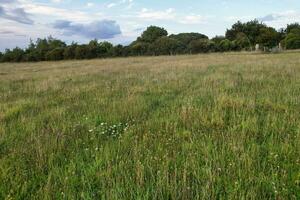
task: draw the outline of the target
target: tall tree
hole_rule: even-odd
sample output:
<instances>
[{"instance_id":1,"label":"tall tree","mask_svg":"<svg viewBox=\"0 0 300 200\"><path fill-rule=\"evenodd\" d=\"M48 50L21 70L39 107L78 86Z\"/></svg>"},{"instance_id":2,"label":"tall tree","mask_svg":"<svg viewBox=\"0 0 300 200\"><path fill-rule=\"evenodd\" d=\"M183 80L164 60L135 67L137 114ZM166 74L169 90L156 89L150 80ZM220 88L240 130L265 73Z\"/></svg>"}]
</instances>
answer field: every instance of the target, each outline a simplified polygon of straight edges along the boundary
<instances>
[{"instance_id":1,"label":"tall tree","mask_svg":"<svg viewBox=\"0 0 300 200\"><path fill-rule=\"evenodd\" d=\"M237 33L235 41L236 47L237 45L238 50L243 50L241 49L245 50L249 49L251 47L251 43L248 37L245 33L241 32L239 33Z\"/></svg>"},{"instance_id":2,"label":"tall tree","mask_svg":"<svg viewBox=\"0 0 300 200\"><path fill-rule=\"evenodd\" d=\"M251 46L253 46L257 43L259 35L260 35L260 29L265 28L267 28L267 26L257 20L253 20L245 23L243 23L239 21L233 25L232 26L230 30L229 28L226 32L226 38L232 41L236 39L237 35L240 33L244 33L249 39Z\"/></svg>"},{"instance_id":3,"label":"tall tree","mask_svg":"<svg viewBox=\"0 0 300 200\"><path fill-rule=\"evenodd\" d=\"M300 30L300 24L298 23L291 23L293 24L288 24L286 30L285 29L286 34L288 34L292 32L295 32L296 30Z\"/></svg>"},{"instance_id":4,"label":"tall tree","mask_svg":"<svg viewBox=\"0 0 300 200\"><path fill-rule=\"evenodd\" d=\"M154 42L152 47L155 53L155 55L171 55L176 54L178 48L179 50L180 46L180 42L178 40L165 36L160 38L159 38Z\"/></svg>"},{"instance_id":5,"label":"tall tree","mask_svg":"<svg viewBox=\"0 0 300 200\"><path fill-rule=\"evenodd\" d=\"M257 43L261 44L262 46L270 48L274 47L278 45L280 41L281 40L280 35L275 29L270 27L265 27L267 28L261 28L259 34L258 38L257 39Z\"/></svg>"},{"instance_id":6,"label":"tall tree","mask_svg":"<svg viewBox=\"0 0 300 200\"><path fill-rule=\"evenodd\" d=\"M214 42L209 40L210 39L197 39L199 40L195 40L191 41L188 47L188 48L191 54L192 53L206 53L212 51L214 51L214 46L215 46Z\"/></svg>"},{"instance_id":7,"label":"tall tree","mask_svg":"<svg viewBox=\"0 0 300 200\"><path fill-rule=\"evenodd\" d=\"M155 26L151 26L149 27L142 33L141 37L140 37L136 40L140 42L152 43L156 40L161 37L169 35L168 34L168 32L163 28Z\"/></svg>"},{"instance_id":8,"label":"tall tree","mask_svg":"<svg viewBox=\"0 0 300 200\"><path fill-rule=\"evenodd\" d=\"M169 36L169 37L177 40L181 42L185 47L185 48L189 47L187 46L192 42L190 41L204 39L208 39L208 36L205 35L200 33L180 33L178 34L173 34Z\"/></svg>"}]
</instances>

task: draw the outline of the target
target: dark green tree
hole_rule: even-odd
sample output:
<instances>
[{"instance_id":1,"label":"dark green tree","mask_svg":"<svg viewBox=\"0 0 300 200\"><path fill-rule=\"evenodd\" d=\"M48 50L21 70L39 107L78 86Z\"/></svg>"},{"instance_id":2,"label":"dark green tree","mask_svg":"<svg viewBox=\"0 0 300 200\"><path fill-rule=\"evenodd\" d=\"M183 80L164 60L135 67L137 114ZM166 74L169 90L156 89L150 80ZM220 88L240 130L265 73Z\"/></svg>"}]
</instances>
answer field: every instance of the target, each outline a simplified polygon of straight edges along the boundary
<instances>
[{"instance_id":1,"label":"dark green tree","mask_svg":"<svg viewBox=\"0 0 300 200\"><path fill-rule=\"evenodd\" d=\"M89 50L87 45L78 45L75 49L75 59L87 59L88 55L88 52Z\"/></svg>"},{"instance_id":2,"label":"dark green tree","mask_svg":"<svg viewBox=\"0 0 300 200\"><path fill-rule=\"evenodd\" d=\"M131 55L139 56L146 55L148 53L150 44L145 42L135 42L130 45L130 49Z\"/></svg>"},{"instance_id":3,"label":"dark green tree","mask_svg":"<svg viewBox=\"0 0 300 200\"><path fill-rule=\"evenodd\" d=\"M239 33L237 33L235 41L235 44L237 48L237 50L246 50L250 49L251 45L250 41L246 34L241 32Z\"/></svg>"},{"instance_id":4,"label":"dark green tree","mask_svg":"<svg viewBox=\"0 0 300 200\"><path fill-rule=\"evenodd\" d=\"M119 44L120 45L117 45L113 47L112 56L115 57L119 57L126 56L122 53L124 52L124 47L123 46Z\"/></svg>"},{"instance_id":5,"label":"dark green tree","mask_svg":"<svg viewBox=\"0 0 300 200\"><path fill-rule=\"evenodd\" d=\"M243 23L239 21L233 25L232 26L230 30L229 28L226 32L226 38L232 41L235 40L236 40L236 38L239 33L243 33L246 34L249 39L250 43L253 48L257 42L258 38L260 34L260 29L265 28L267 28L267 26L257 20L253 20L245 23Z\"/></svg>"},{"instance_id":6,"label":"dark green tree","mask_svg":"<svg viewBox=\"0 0 300 200\"><path fill-rule=\"evenodd\" d=\"M173 34L169 36L170 38L178 40L183 46L180 52L178 53L188 53L188 47L191 42L191 41L203 39L207 39L209 38L205 35L200 33L181 33L179 34Z\"/></svg>"},{"instance_id":7,"label":"dark green tree","mask_svg":"<svg viewBox=\"0 0 300 200\"><path fill-rule=\"evenodd\" d=\"M285 40L285 47L288 49L300 49L300 34L294 33L292 32L288 34Z\"/></svg>"},{"instance_id":8,"label":"dark green tree","mask_svg":"<svg viewBox=\"0 0 300 200\"><path fill-rule=\"evenodd\" d=\"M233 45L231 41L227 39L225 39L221 41L219 45L220 51L224 52L227 51L231 51L233 49Z\"/></svg>"},{"instance_id":9,"label":"dark green tree","mask_svg":"<svg viewBox=\"0 0 300 200\"><path fill-rule=\"evenodd\" d=\"M46 60L52 61L63 60L64 58L64 48L60 48L58 47L56 48L51 50L47 52L46 56Z\"/></svg>"},{"instance_id":10,"label":"dark green tree","mask_svg":"<svg viewBox=\"0 0 300 200\"><path fill-rule=\"evenodd\" d=\"M215 46L214 42L213 42L208 39L198 39L200 40L195 40L191 41L188 47L190 53L194 53L192 54L199 53L204 53L211 52L215 50Z\"/></svg>"},{"instance_id":11,"label":"dark green tree","mask_svg":"<svg viewBox=\"0 0 300 200\"><path fill-rule=\"evenodd\" d=\"M288 34L292 32L295 32L296 30L300 30L300 24L298 23L291 23L293 24L288 24L286 30L285 29L286 34Z\"/></svg>"},{"instance_id":12,"label":"dark green tree","mask_svg":"<svg viewBox=\"0 0 300 200\"><path fill-rule=\"evenodd\" d=\"M168 32L163 28L155 26L151 26L147 28L137 40L139 42L152 43L157 40L157 39L161 37L169 35L168 34Z\"/></svg>"},{"instance_id":13,"label":"dark green tree","mask_svg":"<svg viewBox=\"0 0 300 200\"><path fill-rule=\"evenodd\" d=\"M179 50L180 46L180 42L178 40L165 36L160 38L159 38L153 43L152 48L154 51L155 55L172 55L176 54L178 48Z\"/></svg>"},{"instance_id":14,"label":"dark green tree","mask_svg":"<svg viewBox=\"0 0 300 200\"><path fill-rule=\"evenodd\" d=\"M216 36L212 38L211 41L214 42L215 46L215 51L221 51L221 50L219 46L220 46L220 42L225 39L226 39L225 36Z\"/></svg>"},{"instance_id":15,"label":"dark green tree","mask_svg":"<svg viewBox=\"0 0 300 200\"><path fill-rule=\"evenodd\" d=\"M68 46L65 48L64 47L64 51L63 55L65 60L74 59L75 59L75 52L77 46L79 46L75 43L72 43L72 44Z\"/></svg>"},{"instance_id":16,"label":"dark green tree","mask_svg":"<svg viewBox=\"0 0 300 200\"><path fill-rule=\"evenodd\" d=\"M113 54L113 45L110 43L106 41L102 42L100 42L99 45L98 57L111 57Z\"/></svg>"},{"instance_id":17,"label":"dark green tree","mask_svg":"<svg viewBox=\"0 0 300 200\"><path fill-rule=\"evenodd\" d=\"M267 28L262 28L260 29L260 33L257 39L257 43L261 44L264 47L270 48L274 47L278 45L281 39L280 35L275 29L270 27L265 27Z\"/></svg>"}]
</instances>

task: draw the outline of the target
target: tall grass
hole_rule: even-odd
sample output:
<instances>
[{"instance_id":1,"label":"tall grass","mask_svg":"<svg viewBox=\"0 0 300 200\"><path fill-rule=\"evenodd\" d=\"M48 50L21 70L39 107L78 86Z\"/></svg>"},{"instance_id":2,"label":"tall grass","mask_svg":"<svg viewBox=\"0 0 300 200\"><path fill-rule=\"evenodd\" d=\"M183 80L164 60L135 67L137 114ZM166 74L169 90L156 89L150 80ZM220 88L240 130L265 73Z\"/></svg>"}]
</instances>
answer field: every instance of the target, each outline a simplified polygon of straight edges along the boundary
<instances>
[{"instance_id":1,"label":"tall grass","mask_svg":"<svg viewBox=\"0 0 300 200\"><path fill-rule=\"evenodd\" d=\"M296 53L262 55L236 54L214 54L189 56L106 59L102 60L8 64L0 64L0 199L300 199L300 53Z\"/></svg>"}]
</instances>

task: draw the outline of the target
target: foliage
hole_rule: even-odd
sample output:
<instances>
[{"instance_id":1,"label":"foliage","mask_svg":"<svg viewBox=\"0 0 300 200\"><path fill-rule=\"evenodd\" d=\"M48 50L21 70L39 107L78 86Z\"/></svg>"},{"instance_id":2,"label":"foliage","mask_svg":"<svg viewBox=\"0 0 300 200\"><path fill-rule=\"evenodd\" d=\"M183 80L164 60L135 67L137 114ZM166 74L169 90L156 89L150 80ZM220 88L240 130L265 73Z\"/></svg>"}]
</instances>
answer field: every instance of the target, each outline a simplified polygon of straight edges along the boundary
<instances>
[{"instance_id":1,"label":"foliage","mask_svg":"<svg viewBox=\"0 0 300 200\"><path fill-rule=\"evenodd\" d=\"M181 47L181 43L178 40L165 36L158 39L153 43L152 47L153 51L154 49L155 55L173 55L177 53Z\"/></svg>"},{"instance_id":2,"label":"foliage","mask_svg":"<svg viewBox=\"0 0 300 200\"><path fill-rule=\"evenodd\" d=\"M168 34L168 33L164 28L153 26L148 27L142 34L141 37L138 38L137 41L147 43L149 43L156 42L154 41L161 37L169 35Z\"/></svg>"},{"instance_id":3,"label":"foliage","mask_svg":"<svg viewBox=\"0 0 300 200\"><path fill-rule=\"evenodd\" d=\"M64 56L64 49L62 48L56 48L52 50L47 52L46 56L46 60L51 60L49 61L53 60L51 61L63 60Z\"/></svg>"},{"instance_id":4,"label":"foliage","mask_svg":"<svg viewBox=\"0 0 300 200\"><path fill-rule=\"evenodd\" d=\"M136 41L137 42L133 42L130 47L131 53L131 55L137 55L139 56L148 54L147 53L150 45L149 43Z\"/></svg>"},{"instance_id":5,"label":"foliage","mask_svg":"<svg viewBox=\"0 0 300 200\"><path fill-rule=\"evenodd\" d=\"M264 28L260 29L260 33L257 39L257 42L260 44L262 44L262 46L270 48L274 47L278 45L281 39L279 34L274 28L268 27L266 28Z\"/></svg>"},{"instance_id":6,"label":"foliage","mask_svg":"<svg viewBox=\"0 0 300 200\"><path fill-rule=\"evenodd\" d=\"M231 41L227 39L225 39L221 41L219 45L219 47L220 51L225 52L225 51L229 51L233 49L233 45Z\"/></svg>"},{"instance_id":7,"label":"foliage","mask_svg":"<svg viewBox=\"0 0 300 200\"><path fill-rule=\"evenodd\" d=\"M191 41L188 47L189 51L194 54L197 53L206 53L212 51L214 51L214 44L215 46L214 42L213 42L208 39L198 39L200 40L195 40Z\"/></svg>"},{"instance_id":8,"label":"foliage","mask_svg":"<svg viewBox=\"0 0 300 200\"><path fill-rule=\"evenodd\" d=\"M236 39L238 34L240 33L244 33L249 39L251 45L254 46L257 42L258 44L258 38L260 34L260 29L268 27L265 24L261 23L257 20L253 20L245 23L243 23L239 21L232 26L232 28L227 30L226 33L226 38L232 41Z\"/></svg>"},{"instance_id":9,"label":"foliage","mask_svg":"<svg viewBox=\"0 0 300 200\"><path fill-rule=\"evenodd\" d=\"M240 32L240 34L239 32L236 36L235 42L238 48L238 49L242 49L247 50L251 47L251 45L250 41L248 37L245 33Z\"/></svg>"},{"instance_id":10,"label":"foliage","mask_svg":"<svg viewBox=\"0 0 300 200\"><path fill-rule=\"evenodd\" d=\"M69 45L60 40L50 37L43 39L39 38L34 43L31 39L29 46L24 50L19 48L9 49L2 53L0 57L0 62L27 62L34 61L57 60L86 59L117 57L156 55L167 55L195 53L220 52L247 50L253 50L256 44L260 44L260 47L264 47L268 49L275 47L280 43L282 47L289 49L299 49L300 24L296 23L287 25L287 27L277 30L262 23L257 20L253 20L245 23L239 21L226 31L226 36L216 36L210 40L206 35L199 33L181 33L168 35L168 32L163 28L155 26L150 26L134 41L129 46L118 45L114 45L106 41L91 40L88 44L81 44L73 43Z\"/></svg>"},{"instance_id":11,"label":"foliage","mask_svg":"<svg viewBox=\"0 0 300 200\"><path fill-rule=\"evenodd\" d=\"M285 47L288 49L299 49L300 47L300 34L292 33L292 32L288 34L285 41Z\"/></svg>"},{"instance_id":12,"label":"foliage","mask_svg":"<svg viewBox=\"0 0 300 200\"><path fill-rule=\"evenodd\" d=\"M291 23L293 24L288 24L286 30L285 29L286 34L288 34L292 32L294 32L298 30L300 30L300 24L298 23Z\"/></svg>"}]
</instances>

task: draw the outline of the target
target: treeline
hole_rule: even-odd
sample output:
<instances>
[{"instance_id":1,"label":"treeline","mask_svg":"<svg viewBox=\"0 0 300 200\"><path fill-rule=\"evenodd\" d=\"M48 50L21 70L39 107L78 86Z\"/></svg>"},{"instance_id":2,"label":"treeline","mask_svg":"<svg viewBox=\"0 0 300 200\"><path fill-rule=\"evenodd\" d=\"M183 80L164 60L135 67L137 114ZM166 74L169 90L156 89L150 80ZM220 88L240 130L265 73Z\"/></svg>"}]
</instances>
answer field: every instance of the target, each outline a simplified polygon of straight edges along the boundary
<instances>
[{"instance_id":1,"label":"treeline","mask_svg":"<svg viewBox=\"0 0 300 200\"><path fill-rule=\"evenodd\" d=\"M191 54L213 52L223 52L230 51L253 50L258 47L263 50L270 50L273 48L296 49L300 49L300 27L299 23L290 24L280 30L276 30L257 20L253 20L245 23L239 22L235 23L231 28L227 30L225 36L219 36L209 39L206 35L198 33L187 33L173 34L169 35L167 31L163 28L152 26L148 27L137 39L128 46L118 45L115 46L108 42L100 42L93 40L86 44L81 44L73 43L69 45L62 41L51 37L43 39L38 39L35 42L31 41L29 45L25 50L17 47L11 50L7 48L4 53L0 53L0 62L16 62L49 61L59 60L82 59L104 58L111 57L119 57L152 55L156 56L161 55Z\"/></svg>"}]
</instances>

